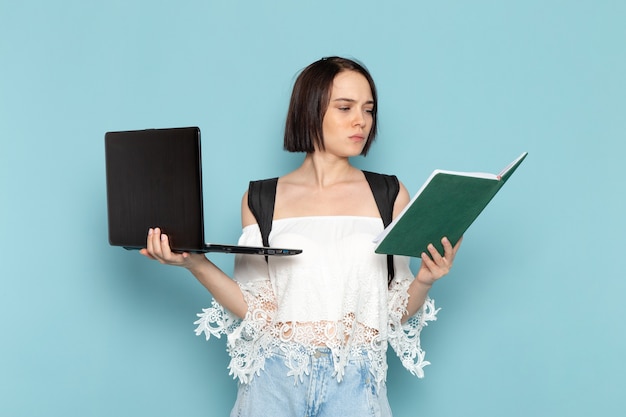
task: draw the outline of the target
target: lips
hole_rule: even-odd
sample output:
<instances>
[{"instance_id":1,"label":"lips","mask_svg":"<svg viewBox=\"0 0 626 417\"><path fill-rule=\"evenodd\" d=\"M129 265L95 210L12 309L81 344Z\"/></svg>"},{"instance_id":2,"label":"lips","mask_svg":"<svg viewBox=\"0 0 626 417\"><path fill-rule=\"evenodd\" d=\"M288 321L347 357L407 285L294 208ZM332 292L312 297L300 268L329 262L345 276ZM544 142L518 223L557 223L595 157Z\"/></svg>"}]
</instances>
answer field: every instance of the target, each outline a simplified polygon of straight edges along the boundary
<instances>
[{"instance_id":1,"label":"lips","mask_svg":"<svg viewBox=\"0 0 626 417\"><path fill-rule=\"evenodd\" d=\"M356 134L349 137L352 141L358 142L366 140L364 135Z\"/></svg>"}]
</instances>

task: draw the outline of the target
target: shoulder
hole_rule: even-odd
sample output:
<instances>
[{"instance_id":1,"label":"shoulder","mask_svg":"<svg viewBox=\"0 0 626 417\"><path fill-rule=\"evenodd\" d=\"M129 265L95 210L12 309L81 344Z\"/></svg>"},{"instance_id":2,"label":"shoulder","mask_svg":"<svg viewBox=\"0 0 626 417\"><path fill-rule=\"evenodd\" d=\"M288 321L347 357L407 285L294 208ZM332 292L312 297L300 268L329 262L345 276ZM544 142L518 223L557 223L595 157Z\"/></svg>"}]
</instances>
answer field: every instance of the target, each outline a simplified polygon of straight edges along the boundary
<instances>
[{"instance_id":1,"label":"shoulder","mask_svg":"<svg viewBox=\"0 0 626 417\"><path fill-rule=\"evenodd\" d=\"M402 182L398 180L399 187L399 191L394 204L393 217L395 218L406 206L410 200L410 195L408 191Z\"/></svg>"},{"instance_id":2,"label":"shoulder","mask_svg":"<svg viewBox=\"0 0 626 417\"><path fill-rule=\"evenodd\" d=\"M383 187L388 190L389 194L394 197L393 214L394 218L403 210L410 200L410 196L405 186L395 175L379 173L368 171L362 171L369 183L371 188L378 187Z\"/></svg>"},{"instance_id":3,"label":"shoulder","mask_svg":"<svg viewBox=\"0 0 626 417\"><path fill-rule=\"evenodd\" d=\"M242 227L244 227L257 223L256 219L253 214L249 207L248 202L248 190L246 190L243 195L241 203L241 217Z\"/></svg>"}]
</instances>

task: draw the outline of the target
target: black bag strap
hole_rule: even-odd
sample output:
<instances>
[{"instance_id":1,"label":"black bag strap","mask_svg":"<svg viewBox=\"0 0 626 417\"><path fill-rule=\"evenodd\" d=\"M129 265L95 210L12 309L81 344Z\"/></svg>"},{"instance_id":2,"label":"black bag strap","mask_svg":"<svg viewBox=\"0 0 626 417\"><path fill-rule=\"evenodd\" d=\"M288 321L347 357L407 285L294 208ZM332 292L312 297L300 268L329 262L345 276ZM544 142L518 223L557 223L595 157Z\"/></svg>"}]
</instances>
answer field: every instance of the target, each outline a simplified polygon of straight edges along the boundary
<instances>
[{"instance_id":1,"label":"black bag strap","mask_svg":"<svg viewBox=\"0 0 626 417\"><path fill-rule=\"evenodd\" d=\"M252 213L256 219L259 226L262 238L263 246L269 246L269 236L272 226L276 189L278 178L272 178L270 179L252 181L249 183L248 198L248 205Z\"/></svg>"},{"instance_id":2,"label":"black bag strap","mask_svg":"<svg viewBox=\"0 0 626 417\"><path fill-rule=\"evenodd\" d=\"M249 182L248 199L248 205L251 211L258 223L264 246L269 246L269 236L272 226L277 182L279 178L271 178L269 179L253 181ZM394 204L399 191L399 182L396 176L363 171L374 196L384 227L388 226L392 220ZM388 279L390 284L394 276L393 255L387 255Z\"/></svg>"},{"instance_id":3,"label":"black bag strap","mask_svg":"<svg viewBox=\"0 0 626 417\"><path fill-rule=\"evenodd\" d=\"M376 173L367 171L363 171L373 193L384 227L386 227L392 222L393 214L393 209L396 198L399 192L399 182L396 176ZM387 255L388 285L393 280L395 272L392 255Z\"/></svg>"}]
</instances>

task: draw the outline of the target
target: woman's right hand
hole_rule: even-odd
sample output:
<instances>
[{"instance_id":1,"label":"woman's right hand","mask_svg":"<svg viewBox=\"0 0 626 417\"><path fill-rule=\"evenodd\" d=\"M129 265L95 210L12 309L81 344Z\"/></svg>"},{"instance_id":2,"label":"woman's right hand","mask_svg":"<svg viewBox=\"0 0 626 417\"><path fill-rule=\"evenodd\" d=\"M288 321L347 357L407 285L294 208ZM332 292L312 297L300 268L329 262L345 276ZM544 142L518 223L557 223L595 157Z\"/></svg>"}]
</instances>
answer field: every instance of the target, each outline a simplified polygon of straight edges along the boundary
<instances>
[{"instance_id":1,"label":"woman's right hand","mask_svg":"<svg viewBox=\"0 0 626 417\"><path fill-rule=\"evenodd\" d=\"M187 252L179 253L175 253L171 251L169 240L167 235L161 232L160 228L150 228L148 232L146 249L140 249L141 254L151 259L156 260L163 264L185 267L189 269L199 264L199 262L206 261L206 257L202 254L192 254Z\"/></svg>"},{"instance_id":2,"label":"woman's right hand","mask_svg":"<svg viewBox=\"0 0 626 417\"><path fill-rule=\"evenodd\" d=\"M238 283L234 281L209 260L204 254L188 253L190 252L176 253L171 251L169 240L167 235L161 232L160 228L155 228L148 231L147 243L146 248L139 250L141 254L151 259L156 260L163 264L186 267L206 289L211 293L215 300L238 317L243 319L246 315L248 307Z\"/></svg>"}]
</instances>

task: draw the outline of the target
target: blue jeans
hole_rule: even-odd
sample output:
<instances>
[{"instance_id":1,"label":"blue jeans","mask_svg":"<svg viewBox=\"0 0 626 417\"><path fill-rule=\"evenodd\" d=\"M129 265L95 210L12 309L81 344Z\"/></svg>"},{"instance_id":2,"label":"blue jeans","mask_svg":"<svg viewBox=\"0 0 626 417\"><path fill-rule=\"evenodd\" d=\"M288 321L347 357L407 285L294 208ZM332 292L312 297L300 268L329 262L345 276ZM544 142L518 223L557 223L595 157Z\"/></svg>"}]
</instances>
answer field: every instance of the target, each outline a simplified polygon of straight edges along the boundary
<instances>
[{"instance_id":1,"label":"blue jeans","mask_svg":"<svg viewBox=\"0 0 626 417\"><path fill-rule=\"evenodd\" d=\"M295 383L293 377L287 376L288 369L284 362L285 358L280 354L275 354L266 360L264 369L248 384L239 384L237 399L230 417L353 417L392 417L387 397L386 388L384 384L379 388L373 379L366 354L350 360L345 369L345 375L340 383L334 375L334 361L329 349L320 348L310 358L310 375L304 375L304 381Z\"/></svg>"}]
</instances>

